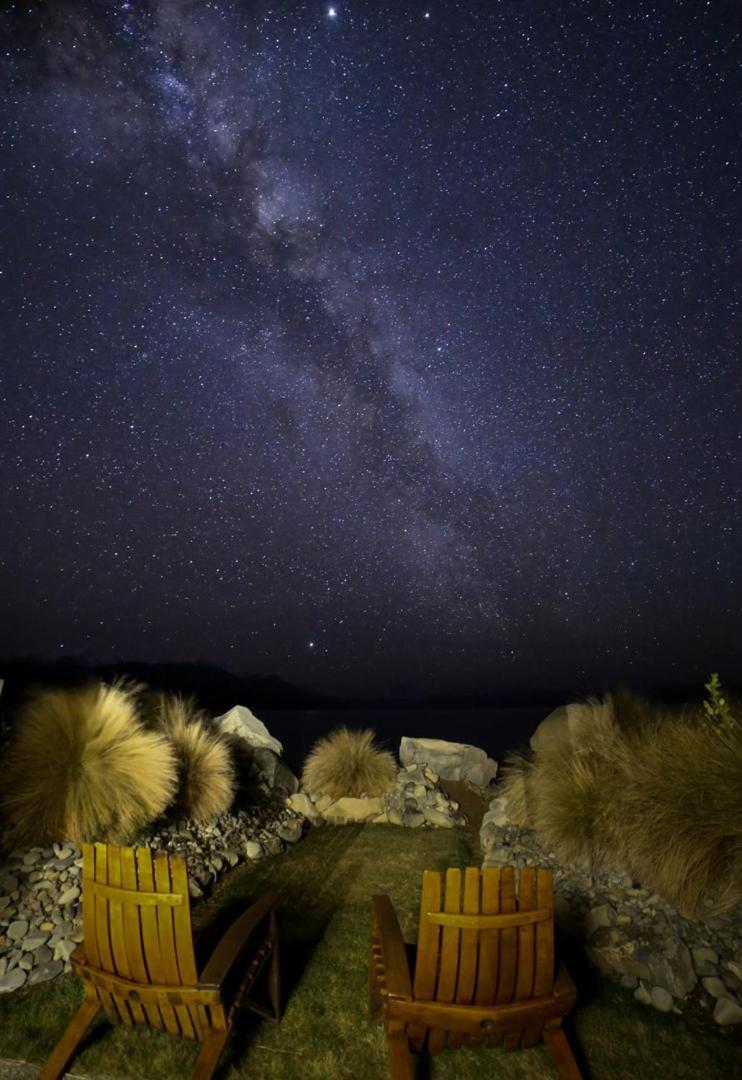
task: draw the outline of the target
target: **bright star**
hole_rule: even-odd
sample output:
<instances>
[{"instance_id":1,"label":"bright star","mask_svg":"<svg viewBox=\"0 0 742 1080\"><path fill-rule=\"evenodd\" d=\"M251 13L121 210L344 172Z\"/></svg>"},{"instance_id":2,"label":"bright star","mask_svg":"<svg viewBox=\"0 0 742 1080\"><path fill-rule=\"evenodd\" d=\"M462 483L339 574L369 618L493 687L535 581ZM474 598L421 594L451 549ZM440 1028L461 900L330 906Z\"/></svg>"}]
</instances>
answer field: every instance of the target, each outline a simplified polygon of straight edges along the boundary
<instances>
[{"instance_id":1,"label":"bright star","mask_svg":"<svg viewBox=\"0 0 742 1080\"><path fill-rule=\"evenodd\" d=\"M335 7L329 7L327 13L330 18L335 18L337 14L337 11Z\"/></svg>"},{"instance_id":2,"label":"bright star","mask_svg":"<svg viewBox=\"0 0 742 1080\"><path fill-rule=\"evenodd\" d=\"M312 650L315 646L315 642L313 641L309 641L308 643L308 647Z\"/></svg>"}]
</instances>

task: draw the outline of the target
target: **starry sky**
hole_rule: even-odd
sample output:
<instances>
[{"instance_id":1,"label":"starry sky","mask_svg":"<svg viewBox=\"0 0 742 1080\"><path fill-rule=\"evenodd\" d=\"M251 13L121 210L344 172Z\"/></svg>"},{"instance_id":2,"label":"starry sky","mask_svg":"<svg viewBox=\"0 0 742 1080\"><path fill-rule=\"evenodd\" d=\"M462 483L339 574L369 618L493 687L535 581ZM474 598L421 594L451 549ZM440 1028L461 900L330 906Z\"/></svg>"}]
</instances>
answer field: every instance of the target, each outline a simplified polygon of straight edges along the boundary
<instances>
[{"instance_id":1,"label":"starry sky","mask_svg":"<svg viewBox=\"0 0 742 1080\"><path fill-rule=\"evenodd\" d=\"M738 683L742 638L740 289L739 16L735 3L718 0L502 0L422 3L162 0L86 2L4 4L0 22L0 654L209 661L239 672L272 672L306 686L346 693L491 689L702 682L712 670Z\"/></svg>"}]
</instances>

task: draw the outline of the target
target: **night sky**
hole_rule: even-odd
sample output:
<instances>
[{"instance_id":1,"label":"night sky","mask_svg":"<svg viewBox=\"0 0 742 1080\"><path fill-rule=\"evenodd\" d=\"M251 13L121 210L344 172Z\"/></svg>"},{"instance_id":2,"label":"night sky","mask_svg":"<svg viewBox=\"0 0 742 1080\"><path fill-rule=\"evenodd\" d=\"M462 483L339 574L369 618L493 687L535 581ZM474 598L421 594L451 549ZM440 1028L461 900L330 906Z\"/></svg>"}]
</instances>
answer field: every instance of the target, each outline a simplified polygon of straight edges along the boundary
<instances>
[{"instance_id":1,"label":"night sky","mask_svg":"<svg viewBox=\"0 0 742 1080\"><path fill-rule=\"evenodd\" d=\"M383 693L399 687L533 690L565 685L703 683L711 670L739 683L742 630L740 283L739 8L735 2L510 0L484 3L316 3L179 0L108 2L3 5L0 25L0 655L211 661L238 672L272 672L301 684L338 692Z\"/></svg>"}]
</instances>

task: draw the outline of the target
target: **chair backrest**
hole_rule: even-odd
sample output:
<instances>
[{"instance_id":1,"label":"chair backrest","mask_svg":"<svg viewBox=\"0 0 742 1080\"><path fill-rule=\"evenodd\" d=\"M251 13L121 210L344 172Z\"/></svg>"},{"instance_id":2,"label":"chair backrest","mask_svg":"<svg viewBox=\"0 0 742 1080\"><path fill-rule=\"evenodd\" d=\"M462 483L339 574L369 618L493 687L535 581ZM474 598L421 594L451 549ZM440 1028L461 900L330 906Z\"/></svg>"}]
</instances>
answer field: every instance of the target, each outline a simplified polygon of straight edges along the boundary
<instances>
[{"instance_id":1,"label":"chair backrest","mask_svg":"<svg viewBox=\"0 0 742 1080\"><path fill-rule=\"evenodd\" d=\"M553 873L549 868L529 868L520 870L517 890L514 867L480 869L471 866L463 872L459 869L447 869L445 876L445 894L440 872L424 871L423 878L417 956L413 988L415 999L486 1006L524 1000L550 994L554 979Z\"/></svg>"},{"instance_id":2,"label":"chair backrest","mask_svg":"<svg viewBox=\"0 0 742 1080\"><path fill-rule=\"evenodd\" d=\"M138 983L171 986L194 985L197 979L191 922L186 863L182 855L155 854L148 848L121 847L117 845L97 843L83 845L83 937L87 962L98 969Z\"/></svg>"}]
</instances>

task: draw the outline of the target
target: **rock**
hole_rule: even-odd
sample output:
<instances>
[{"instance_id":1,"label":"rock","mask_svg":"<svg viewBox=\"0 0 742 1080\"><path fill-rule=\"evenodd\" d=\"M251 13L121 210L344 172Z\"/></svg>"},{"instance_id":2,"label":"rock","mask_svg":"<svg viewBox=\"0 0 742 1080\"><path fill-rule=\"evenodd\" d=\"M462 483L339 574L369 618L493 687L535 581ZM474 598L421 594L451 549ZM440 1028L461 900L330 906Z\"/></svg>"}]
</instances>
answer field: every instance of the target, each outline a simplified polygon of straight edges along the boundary
<instances>
[{"instance_id":1,"label":"rock","mask_svg":"<svg viewBox=\"0 0 742 1080\"><path fill-rule=\"evenodd\" d=\"M406 827L415 828L424 825L425 821L425 817L423 813L415 810L406 809L402 814L401 824Z\"/></svg>"},{"instance_id":2,"label":"rock","mask_svg":"<svg viewBox=\"0 0 742 1080\"><path fill-rule=\"evenodd\" d=\"M653 1007L662 1012L670 1012L673 1007L673 997L668 991L661 987L654 986L651 990L650 995L651 1003Z\"/></svg>"},{"instance_id":3,"label":"rock","mask_svg":"<svg viewBox=\"0 0 742 1080\"><path fill-rule=\"evenodd\" d=\"M259 842L252 840L247 840L244 847L246 857L253 860L261 858L263 854L263 848Z\"/></svg>"},{"instance_id":4,"label":"rock","mask_svg":"<svg viewBox=\"0 0 742 1080\"><path fill-rule=\"evenodd\" d=\"M738 962L734 960L724 962L724 967L739 979L742 979L742 962Z\"/></svg>"},{"instance_id":5,"label":"rock","mask_svg":"<svg viewBox=\"0 0 742 1080\"><path fill-rule=\"evenodd\" d=\"M29 985L35 984L53 979L63 971L64 965L62 961L58 960L53 960L48 962L40 967L35 967L31 972L27 980Z\"/></svg>"},{"instance_id":6,"label":"rock","mask_svg":"<svg viewBox=\"0 0 742 1080\"><path fill-rule=\"evenodd\" d=\"M650 992L641 984L634 992L633 996L638 1001L644 1004L651 1004L652 1000Z\"/></svg>"},{"instance_id":7,"label":"rock","mask_svg":"<svg viewBox=\"0 0 742 1080\"><path fill-rule=\"evenodd\" d=\"M638 980L635 975L625 974L620 977L620 985L626 989L635 989L637 986Z\"/></svg>"},{"instance_id":8,"label":"rock","mask_svg":"<svg viewBox=\"0 0 742 1080\"><path fill-rule=\"evenodd\" d=\"M189 875L188 882L189 894L192 899L199 899L204 896L201 888L191 875Z\"/></svg>"},{"instance_id":9,"label":"rock","mask_svg":"<svg viewBox=\"0 0 742 1080\"><path fill-rule=\"evenodd\" d=\"M315 823L321 820L321 815L318 811L315 805L306 793L302 792L297 792L288 798L287 803L294 812L298 813L307 818L310 822Z\"/></svg>"},{"instance_id":10,"label":"rock","mask_svg":"<svg viewBox=\"0 0 742 1080\"><path fill-rule=\"evenodd\" d=\"M415 764L433 769L441 778L456 781L464 781L484 789L497 775L497 763L487 755L483 749L471 745L432 739L401 737L399 757L403 766Z\"/></svg>"},{"instance_id":11,"label":"rock","mask_svg":"<svg viewBox=\"0 0 742 1080\"><path fill-rule=\"evenodd\" d=\"M293 844L301 839L303 831L301 822L298 818L294 818L278 826L277 834L280 838L288 843Z\"/></svg>"},{"instance_id":12,"label":"rock","mask_svg":"<svg viewBox=\"0 0 742 1080\"><path fill-rule=\"evenodd\" d=\"M26 920L16 920L11 922L7 929L6 935L10 941L20 941L28 934L29 925Z\"/></svg>"},{"instance_id":13,"label":"rock","mask_svg":"<svg viewBox=\"0 0 742 1080\"><path fill-rule=\"evenodd\" d=\"M558 747L563 741L568 740L576 747L579 743L579 731L583 723L590 724L594 717L596 710L607 710L612 718L613 714L612 702L608 700L599 704L579 703L570 703L553 710L537 727L530 739L531 749L536 753Z\"/></svg>"},{"instance_id":14,"label":"rock","mask_svg":"<svg viewBox=\"0 0 742 1080\"><path fill-rule=\"evenodd\" d=\"M435 827L446 828L452 828L454 825L453 817L447 812L439 809L426 809L424 811L424 817L427 822Z\"/></svg>"},{"instance_id":15,"label":"rock","mask_svg":"<svg viewBox=\"0 0 742 1080\"><path fill-rule=\"evenodd\" d=\"M59 906L64 907L74 902L79 899L81 891L78 886L71 886L63 891L58 900Z\"/></svg>"},{"instance_id":16,"label":"rock","mask_svg":"<svg viewBox=\"0 0 742 1080\"><path fill-rule=\"evenodd\" d=\"M53 959L52 951L45 943L33 950L33 966L41 966Z\"/></svg>"},{"instance_id":17,"label":"rock","mask_svg":"<svg viewBox=\"0 0 742 1080\"><path fill-rule=\"evenodd\" d=\"M592 936L599 928L611 926L616 922L616 914L615 910L611 905L605 904L591 909L587 914L585 921L585 933L588 938Z\"/></svg>"},{"instance_id":18,"label":"rock","mask_svg":"<svg viewBox=\"0 0 742 1080\"><path fill-rule=\"evenodd\" d=\"M713 1014L713 1019L719 1024L723 1026L742 1023L742 1006L727 996L722 996L717 999Z\"/></svg>"},{"instance_id":19,"label":"rock","mask_svg":"<svg viewBox=\"0 0 742 1080\"><path fill-rule=\"evenodd\" d=\"M349 824L363 822L379 815L383 810L381 797L365 798L358 798L346 797L337 800L326 810L323 816L329 824Z\"/></svg>"},{"instance_id":20,"label":"rock","mask_svg":"<svg viewBox=\"0 0 742 1080\"><path fill-rule=\"evenodd\" d=\"M711 976L717 973L719 961L719 955L714 949L707 947L699 947L691 949L692 959L696 973L700 976Z\"/></svg>"},{"instance_id":21,"label":"rock","mask_svg":"<svg viewBox=\"0 0 742 1080\"><path fill-rule=\"evenodd\" d=\"M7 993L18 989L26 983L28 973L17 967L0 978L0 993Z\"/></svg>"},{"instance_id":22,"label":"rock","mask_svg":"<svg viewBox=\"0 0 742 1080\"><path fill-rule=\"evenodd\" d=\"M48 933L42 934L30 934L22 941L22 947L25 951L32 952L40 946L45 945L49 937Z\"/></svg>"},{"instance_id":23,"label":"rock","mask_svg":"<svg viewBox=\"0 0 742 1080\"><path fill-rule=\"evenodd\" d=\"M54 948L53 959L65 962L70 959L77 946L73 941L63 939L56 944Z\"/></svg>"},{"instance_id":24,"label":"rock","mask_svg":"<svg viewBox=\"0 0 742 1080\"><path fill-rule=\"evenodd\" d=\"M387 818L389 823L393 825L400 826L402 825L402 819L403 815L401 811L395 807L390 807L387 811Z\"/></svg>"},{"instance_id":25,"label":"rock","mask_svg":"<svg viewBox=\"0 0 742 1080\"><path fill-rule=\"evenodd\" d=\"M250 746L267 748L277 755L282 755L283 748L281 743L269 733L265 725L246 706L236 705L226 713L215 719L214 723L222 732L235 735L247 742Z\"/></svg>"},{"instance_id":26,"label":"rock","mask_svg":"<svg viewBox=\"0 0 742 1080\"><path fill-rule=\"evenodd\" d=\"M726 986L722 979L715 976L701 978L701 982L705 990L713 997L718 998L726 994Z\"/></svg>"},{"instance_id":27,"label":"rock","mask_svg":"<svg viewBox=\"0 0 742 1080\"><path fill-rule=\"evenodd\" d=\"M298 792L299 782L296 776L274 751L265 747L257 747L253 752L253 759L261 777L271 790L279 788L292 793Z\"/></svg>"},{"instance_id":28,"label":"rock","mask_svg":"<svg viewBox=\"0 0 742 1080\"><path fill-rule=\"evenodd\" d=\"M313 799L314 806L319 814L322 816L335 800L330 795L322 794Z\"/></svg>"}]
</instances>

